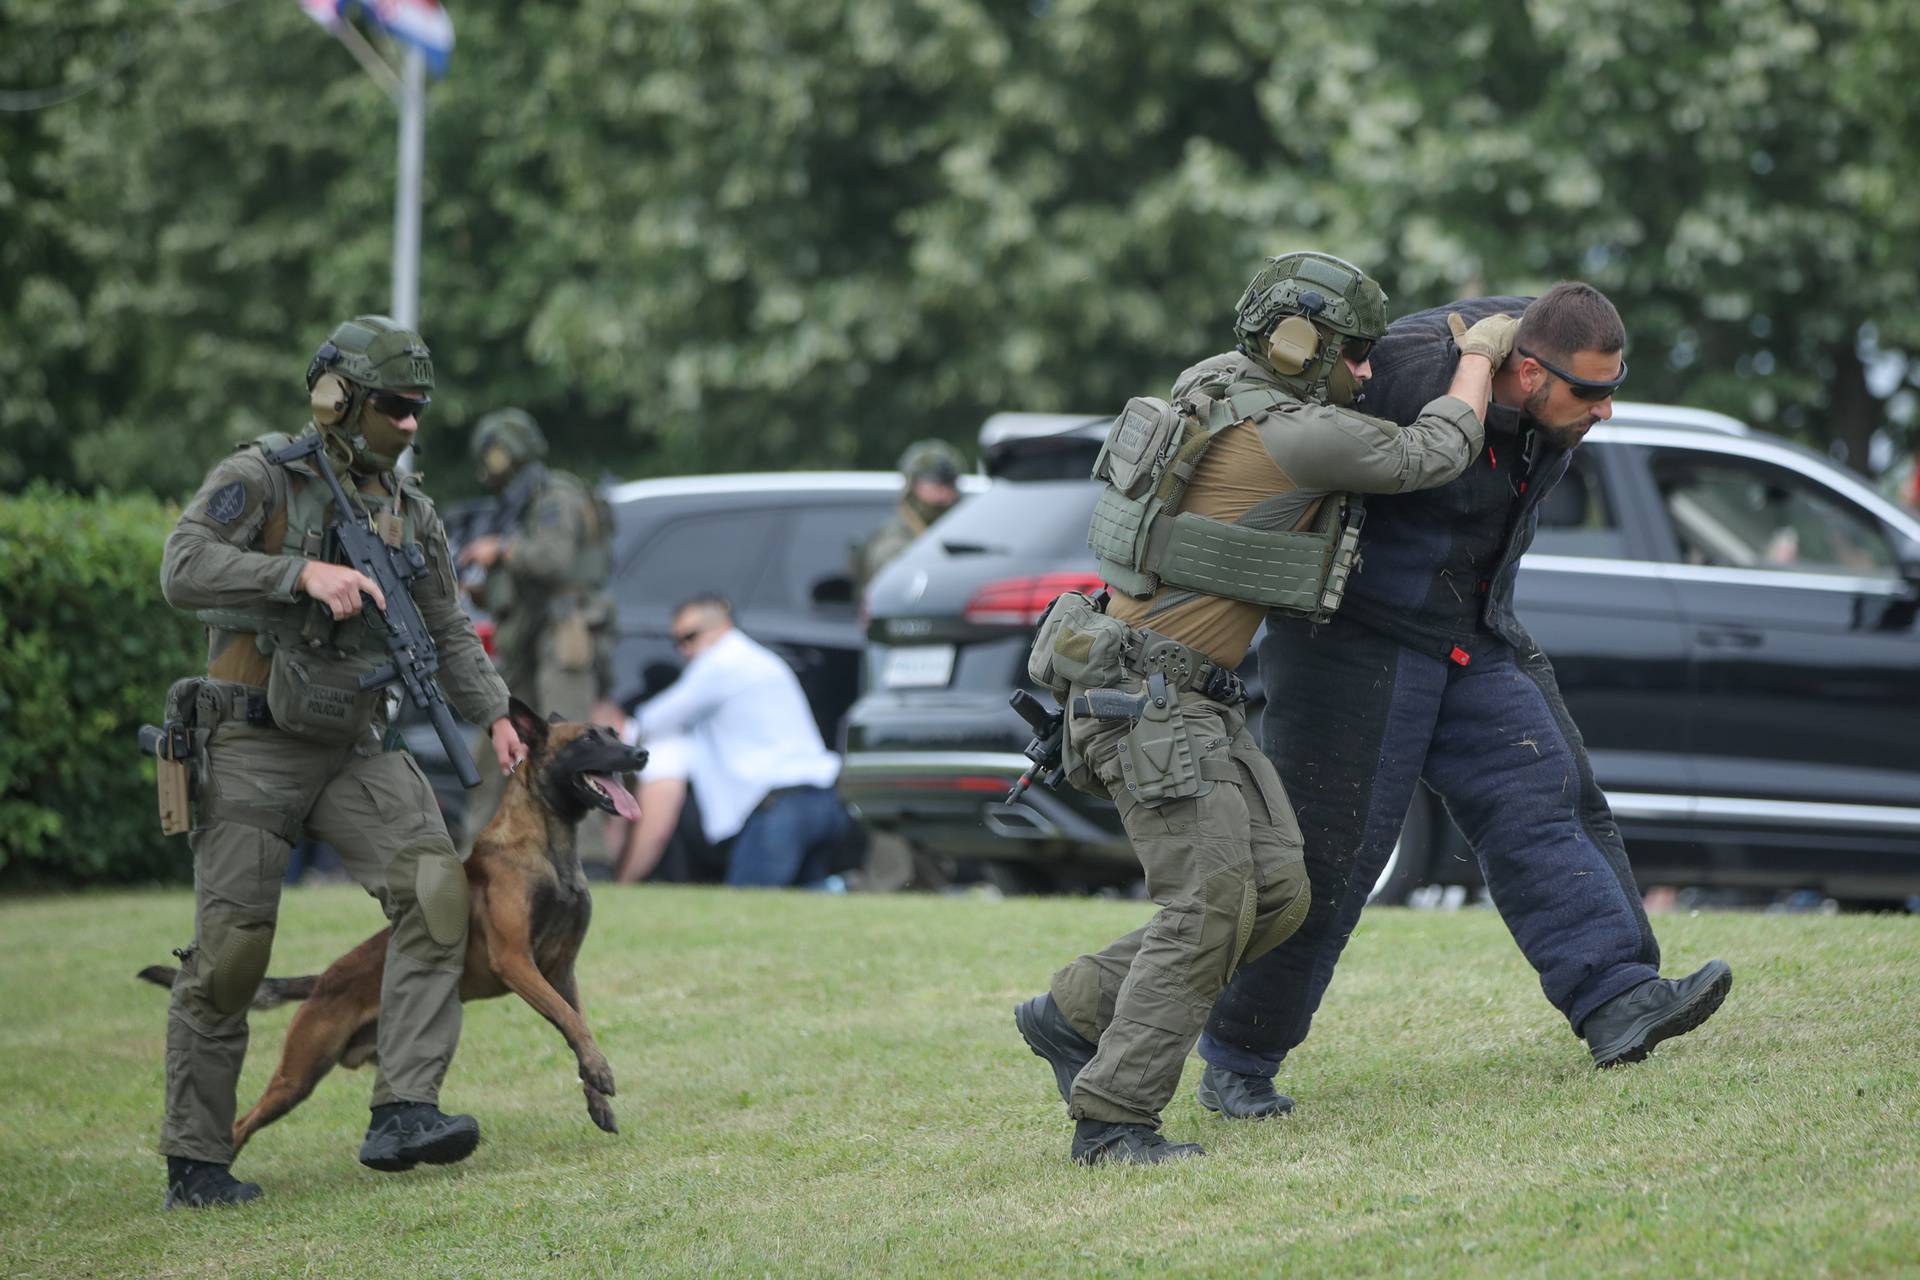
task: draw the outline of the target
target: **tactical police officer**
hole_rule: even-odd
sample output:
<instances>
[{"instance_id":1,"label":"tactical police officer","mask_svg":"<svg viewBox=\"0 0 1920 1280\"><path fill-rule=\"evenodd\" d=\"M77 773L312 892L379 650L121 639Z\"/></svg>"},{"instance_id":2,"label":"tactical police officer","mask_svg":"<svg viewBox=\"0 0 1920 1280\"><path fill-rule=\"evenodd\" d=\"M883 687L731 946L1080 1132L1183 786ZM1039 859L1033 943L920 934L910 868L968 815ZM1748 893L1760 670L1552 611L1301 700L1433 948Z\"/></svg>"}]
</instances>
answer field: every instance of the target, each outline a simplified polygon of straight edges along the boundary
<instances>
[{"instance_id":1,"label":"tactical police officer","mask_svg":"<svg viewBox=\"0 0 1920 1280\"><path fill-rule=\"evenodd\" d=\"M570 473L544 465L548 442L532 416L519 408L501 408L482 417L472 433L471 452L480 480L497 497L491 532L473 540L460 551L459 564L485 572L482 580L469 588L476 603L489 611L497 624L493 646L501 673L512 693L544 713L558 712L564 719L584 721L610 684L612 607L604 592L610 567L610 531L605 509L588 486Z\"/></svg>"},{"instance_id":2,"label":"tactical police officer","mask_svg":"<svg viewBox=\"0 0 1920 1280\"><path fill-rule=\"evenodd\" d=\"M935 521L959 500L958 479L965 466L960 454L946 441L925 438L910 445L899 458L898 467L906 487L894 516L854 551L855 576L860 587L870 583L884 565L899 555Z\"/></svg>"},{"instance_id":3,"label":"tactical police officer","mask_svg":"<svg viewBox=\"0 0 1920 1280\"><path fill-rule=\"evenodd\" d=\"M1323 618L1337 608L1358 536L1358 492L1397 492L1444 483L1459 475L1480 448L1492 367L1507 356L1513 321L1499 318L1468 332L1450 386L1405 429L1348 408L1369 372L1369 348L1385 330L1384 292L1356 266L1320 252L1297 252L1267 260L1237 306L1238 351L1197 367L1177 388L1174 403L1136 398L1114 423L1094 471L1105 482L1088 537L1109 588L1105 605L1072 592L1057 599L1038 631L1028 673L1060 697L1066 714L1065 768L1076 785L1113 798L1159 910L1143 928L1059 970L1047 991L1016 1009L1016 1024L1032 1050L1048 1062L1076 1124L1070 1155L1081 1163L1149 1164L1202 1152L1159 1134L1160 1116L1215 997L1238 967L1271 950L1298 927L1311 901L1298 826L1279 779L1246 730L1237 668L1267 609Z\"/></svg>"},{"instance_id":4,"label":"tactical police officer","mask_svg":"<svg viewBox=\"0 0 1920 1280\"><path fill-rule=\"evenodd\" d=\"M340 516L312 460L276 461L289 437L273 434L244 445L213 467L167 541L162 572L164 596L209 625L208 674L177 683L169 695L168 722L187 727L195 747L195 933L174 985L167 1032L166 1106L160 1149L169 1159L168 1207L239 1203L261 1193L230 1175L236 1083L248 1040L247 1009L268 963L290 843L304 834L333 845L356 880L379 900L391 926L384 965L372 1121L358 1158L379 1171L462 1160L480 1141L475 1119L440 1112L437 1095L460 1033L459 983L468 932L467 883L426 780L409 754L382 750L387 693L360 690L357 678L387 660L384 642L362 602L388 603L377 583L353 567L330 561L329 528ZM416 544L427 570L411 588L440 654L439 680L457 711L489 731L501 767L517 764L526 751L507 719L508 695L462 610L441 523L416 478L396 479L393 465L413 437L433 386L431 355L419 335L383 316L360 316L337 327L307 369L313 418L303 435L316 433L367 525L394 547Z\"/></svg>"},{"instance_id":5,"label":"tactical police officer","mask_svg":"<svg viewBox=\"0 0 1920 1280\"><path fill-rule=\"evenodd\" d=\"M1445 381L1456 357L1453 333L1466 321L1507 312L1519 317L1513 351L1495 371L1483 458L1446 486L1371 503L1345 608L1328 626L1310 627L1297 618L1271 617L1259 659L1270 701L1261 744L1302 809L1314 905L1295 936L1233 978L1199 1042L1202 1103L1232 1118L1258 1118L1287 1108L1271 1081L1287 1054L1304 1040L1340 955L1399 836L1418 782L1424 778L1470 841L1493 900L1551 1002L1586 1041L1597 1067L1640 1061L1660 1041L1692 1031L1714 1013L1731 988L1731 967L1717 959L1682 979L1660 978L1660 948L1641 902L1622 838L1546 655L1523 627L1514 607L1515 578L1546 504L1589 428L1607 418L1626 373L1624 324L1612 303L1591 285L1568 281L1539 296L1467 299L1395 320L1378 349L1366 407L1389 420L1407 422Z\"/></svg>"}]
</instances>

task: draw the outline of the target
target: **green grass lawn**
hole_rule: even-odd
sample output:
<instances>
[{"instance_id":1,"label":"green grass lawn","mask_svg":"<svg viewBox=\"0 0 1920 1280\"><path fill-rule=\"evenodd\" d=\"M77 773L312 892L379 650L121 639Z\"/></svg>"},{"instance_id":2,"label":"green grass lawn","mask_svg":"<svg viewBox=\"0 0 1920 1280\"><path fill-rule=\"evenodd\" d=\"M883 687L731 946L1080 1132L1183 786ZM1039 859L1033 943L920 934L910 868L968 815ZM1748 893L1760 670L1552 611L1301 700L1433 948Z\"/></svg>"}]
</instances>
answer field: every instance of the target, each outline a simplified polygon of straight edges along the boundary
<instances>
[{"instance_id":1,"label":"green grass lawn","mask_svg":"<svg viewBox=\"0 0 1920 1280\"><path fill-rule=\"evenodd\" d=\"M156 1154L166 996L131 975L186 940L191 905L185 893L97 894L0 902L0 1276L128 1276L875 1275L1920 1275L1920 922L1908 918L1662 917L1669 973L1723 955L1737 973L1732 997L1712 1022L1637 1066L1597 1075L1491 912L1367 914L1310 1040L1281 1077L1300 1105L1291 1120L1230 1126L1192 1100L1197 1060L1166 1118L1173 1137L1205 1142L1211 1157L1157 1170L1083 1170L1065 1161L1069 1127L1045 1066L1016 1037L1009 1012L1064 960L1141 922L1145 904L604 889L580 970L588 1018L616 1071L621 1134L608 1137L589 1124L562 1040L514 998L472 1005L444 1101L481 1117L485 1143L464 1165L382 1176L356 1164L370 1074L335 1072L297 1112L257 1136L236 1171L265 1185L266 1199L242 1211L160 1213L164 1166ZM378 926L377 907L357 890L327 887L286 896L273 973L312 972ZM257 1013L240 1106L260 1091L291 1014Z\"/></svg>"}]
</instances>

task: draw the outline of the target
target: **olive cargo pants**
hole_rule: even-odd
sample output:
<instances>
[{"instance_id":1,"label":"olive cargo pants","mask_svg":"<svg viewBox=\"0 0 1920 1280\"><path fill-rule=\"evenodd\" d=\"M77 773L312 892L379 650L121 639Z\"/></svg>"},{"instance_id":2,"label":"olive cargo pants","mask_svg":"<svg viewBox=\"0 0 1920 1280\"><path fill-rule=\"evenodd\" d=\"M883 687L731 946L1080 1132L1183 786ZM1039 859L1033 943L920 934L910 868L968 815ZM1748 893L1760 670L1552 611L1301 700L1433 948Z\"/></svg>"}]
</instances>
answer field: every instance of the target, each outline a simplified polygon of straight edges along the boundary
<instances>
[{"instance_id":1,"label":"olive cargo pants","mask_svg":"<svg viewBox=\"0 0 1920 1280\"><path fill-rule=\"evenodd\" d=\"M467 885L426 780L409 754L377 752L371 735L359 746L328 747L297 739L276 728L216 717L212 699L202 697L199 726L212 725L191 839L195 873L195 936L173 987L167 1030L165 1111L160 1146L161 1153L223 1164L231 1162L236 1085L248 1041L247 1007L267 966L291 839L303 832L335 846L352 876L380 902L392 927L385 960L372 1104L400 1101L435 1102L462 1027L458 987L467 941Z\"/></svg>"},{"instance_id":2,"label":"olive cargo pants","mask_svg":"<svg viewBox=\"0 0 1920 1280\"><path fill-rule=\"evenodd\" d=\"M1217 996L1240 965L1266 953L1293 933L1307 912L1309 893L1299 829L1277 775L1246 730L1243 712L1187 692L1178 694L1199 767L1204 793L1150 805L1131 800L1122 777L1118 751L1130 728L1126 722L1070 718L1067 731L1085 766L1112 794L1158 910L1146 925L1094 954L1083 955L1056 973L1050 986L1054 1000L1079 1033L1098 1044L1097 1053L1075 1082L1069 1111L1077 1119L1159 1125L1160 1111L1177 1090L1184 1065Z\"/></svg>"}]
</instances>

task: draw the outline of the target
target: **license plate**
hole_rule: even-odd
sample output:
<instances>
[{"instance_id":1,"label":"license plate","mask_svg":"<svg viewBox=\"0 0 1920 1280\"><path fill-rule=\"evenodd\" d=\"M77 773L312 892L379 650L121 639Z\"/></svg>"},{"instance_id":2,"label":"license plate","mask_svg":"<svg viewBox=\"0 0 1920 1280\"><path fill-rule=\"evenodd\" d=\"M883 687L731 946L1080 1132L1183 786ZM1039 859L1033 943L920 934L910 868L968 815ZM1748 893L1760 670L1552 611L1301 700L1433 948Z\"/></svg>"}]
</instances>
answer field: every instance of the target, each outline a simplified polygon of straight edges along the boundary
<instances>
[{"instance_id":1,"label":"license plate","mask_svg":"<svg viewBox=\"0 0 1920 1280\"><path fill-rule=\"evenodd\" d=\"M944 687L951 679L956 649L951 645L928 645L892 649L887 654L883 675L883 685L889 688Z\"/></svg>"}]
</instances>

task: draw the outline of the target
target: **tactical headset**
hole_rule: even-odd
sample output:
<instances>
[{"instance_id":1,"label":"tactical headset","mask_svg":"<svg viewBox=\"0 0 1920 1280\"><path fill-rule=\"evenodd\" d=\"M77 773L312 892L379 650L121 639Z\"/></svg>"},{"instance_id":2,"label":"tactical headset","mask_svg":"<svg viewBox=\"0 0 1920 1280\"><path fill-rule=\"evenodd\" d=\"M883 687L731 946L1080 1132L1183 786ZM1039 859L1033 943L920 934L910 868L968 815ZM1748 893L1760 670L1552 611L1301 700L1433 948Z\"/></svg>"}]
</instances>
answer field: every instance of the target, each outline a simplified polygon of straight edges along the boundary
<instances>
[{"instance_id":1,"label":"tactical headset","mask_svg":"<svg viewBox=\"0 0 1920 1280\"><path fill-rule=\"evenodd\" d=\"M365 393L363 389L356 390L353 383L330 370L341 354L336 345L329 339L322 344L311 361L306 374L306 383L310 393L310 403L316 424L323 428L335 427L352 417Z\"/></svg>"}]
</instances>

